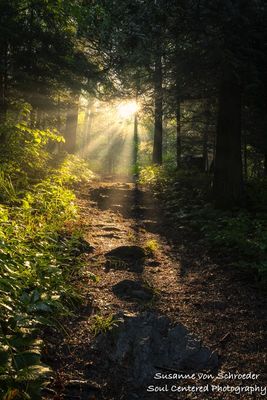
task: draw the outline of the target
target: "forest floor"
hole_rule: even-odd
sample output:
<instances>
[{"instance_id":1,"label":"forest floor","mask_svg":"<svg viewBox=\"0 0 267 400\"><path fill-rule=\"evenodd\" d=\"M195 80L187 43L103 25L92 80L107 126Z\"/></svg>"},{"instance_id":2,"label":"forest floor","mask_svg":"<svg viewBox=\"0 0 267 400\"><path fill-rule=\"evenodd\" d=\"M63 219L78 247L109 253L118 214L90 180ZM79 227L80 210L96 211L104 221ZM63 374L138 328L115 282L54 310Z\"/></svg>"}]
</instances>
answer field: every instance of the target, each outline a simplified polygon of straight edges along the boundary
<instances>
[{"instance_id":1,"label":"forest floor","mask_svg":"<svg viewBox=\"0 0 267 400\"><path fill-rule=\"evenodd\" d=\"M104 399L108 400L153 399L236 399L236 394L224 393L195 394L161 393L147 393L145 388L139 388L137 395L121 374L120 384L109 381L110 365L105 357L94 344L96 324L95 315L100 315L104 319L122 312L134 315L149 310L169 317L172 322L182 324L212 350L218 354L219 362L218 370L226 372L255 373L261 374L257 380L222 380L219 384L237 386L264 386L266 382L266 355L264 341L264 321L266 321L266 302L263 295L248 275L225 266L225 256L218 250L217 257L211 255L197 234L183 227L177 231L164 218L159 202L153 198L150 192L139 188L132 183L93 182L89 187L83 187L79 194L79 204L81 212L81 226L84 231L84 237L95 249L93 253L86 255L87 267L79 284L84 292L84 303L77 315L63 322L68 334L46 338L45 361L50 363L55 372L54 379L47 390L44 399ZM129 246L153 247L153 252L144 261L142 267L137 270L125 268L121 265L107 267L106 252L124 245ZM153 293L153 300L127 298L119 295L114 289L116 285L125 280L140 282ZM239 395L239 399L253 399L264 398L259 393L252 395L245 393ZM99 282L93 282L89 276L90 271L99 277ZM211 379L204 382L210 384L215 380Z\"/></svg>"}]
</instances>

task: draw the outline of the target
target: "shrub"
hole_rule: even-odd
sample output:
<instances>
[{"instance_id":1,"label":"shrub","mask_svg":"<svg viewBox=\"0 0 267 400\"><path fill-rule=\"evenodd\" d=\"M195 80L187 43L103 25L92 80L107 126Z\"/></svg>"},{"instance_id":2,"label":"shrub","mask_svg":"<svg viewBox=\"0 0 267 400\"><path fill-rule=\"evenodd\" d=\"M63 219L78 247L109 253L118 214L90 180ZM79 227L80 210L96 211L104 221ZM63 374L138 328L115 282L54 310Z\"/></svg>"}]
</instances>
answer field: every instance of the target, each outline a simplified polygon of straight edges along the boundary
<instances>
[{"instance_id":1,"label":"shrub","mask_svg":"<svg viewBox=\"0 0 267 400\"><path fill-rule=\"evenodd\" d=\"M210 203L210 193L211 183L208 175L190 171L175 170L161 166L144 167L140 172L140 184L150 187L161 200L164 208L165 215L170 218L172 224L198 233L206 245L210 245L214 250L223 249L226 254L231 255L232 265L240 266L253 272L259 281L265 283L267 279L267 217L266 213L267 195L267 178L259 178L249 182L248 187L249 210L237 210L233 212L224 212L214 209Z\"/></svg>"},{"instance_id":2,"label":"shrub","mask_svg":"<svg viewBox=\"0 0 267 400\"><path fill-rule=\"evenodd\" d=\"M19 120L11 116L5 125L1 126L2 132L2 139L0 142L0 156L1 168L4 173L16 186L16 188L25 188L30 180L36 181L43 178L48 174L50 169L48 164L52 157L51 153L48 151L48 147L64 141L63 137L55 130L45 129L47 130L34 129L29 126L29 117L31 110L27 104L23 104Z\"/></svg>"},{"instance_id":3,"label":"shrub","mask_svg":"<svg viewBox=\"0 0 267 400\"><path fill-rule=\"evenodd\" d=\"M58 169L52 168L51 159L46 148L49 141L61 141L56 132L44 131L29 129L25 123L5 126L5 133L9 138L6 145L5 153L1 152L2 164L0 174L0 243L0 399L40 399L40 388L50 371L42 362L40 333L44 326L59 327L58 317L69 314L81 296L73 286L72 282L82 266L82 259L76 256L77 242L79 235L66 231L65 222L74 223L78 215L74 194L71 185L85 179L89 179L93 176L84 162L73 156L62 159Z\"/></svg>"},{"instance_id":4,"label":"shrub","mask_svg":"<svg viewBox=\"0 0 267 400\"><path fill-rule=\"evenodd\" d=\"M41 326L57 324L56 318L70 312L70 306L79 296L72 286L70 281L73 274L73 264L78 269L81 264L77 259L73 263L72 246L67 246L65 241L60 240L60 232L64 232L64 222L78 215L73 202L74 196L70 190L63 187L57 187L48 181L44 181L35 186L31 191L25 194L20 206L11 208L7 206L0 206L1 229L0 234L0 352L1 377L0 398L4 398L9 393L16 393L17 398L38 398L41 382L49 371L41 362L41 343L38 333Z\"/></svg>"},{"instance_id":5,"label":"shrub","mask_svg":"<svg viewBox=\"0 0 267 400\"><path fill-rule=\"evenodd\" d=\"M202 220L202 227L201 229L205 236L214 248L222 248L231 253L232 257L233 263L239 266L244 267L256 272L258 278L262 281L266 281L267 275L267 215L253 215L247 212L240 211L233 215L226 215L218 213L217 218Z\"/></svg>"}]
</instances>

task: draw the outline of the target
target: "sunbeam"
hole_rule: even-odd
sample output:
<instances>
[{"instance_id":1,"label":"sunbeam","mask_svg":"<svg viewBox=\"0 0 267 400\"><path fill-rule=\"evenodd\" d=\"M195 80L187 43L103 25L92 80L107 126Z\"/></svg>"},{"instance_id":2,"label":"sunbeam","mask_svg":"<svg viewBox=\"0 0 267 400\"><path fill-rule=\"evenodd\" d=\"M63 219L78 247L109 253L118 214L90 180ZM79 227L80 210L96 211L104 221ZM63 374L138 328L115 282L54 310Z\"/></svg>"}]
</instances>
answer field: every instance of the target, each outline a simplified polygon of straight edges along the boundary
<instances>
[{"instance_id":1,"label":"sunbeam","mask_svg":"<svg viewBox=\"0 0 267 400\"><path fill-rule=\"evenodd\" d=\"M118 114L120 118L126 119L130 117L135 113L138 111L138 103L137 105L136 101L126 101L128 102L123 102L118 105L117 108Z\"/></svg>"},{"instance_id":2,"label":"sunbeam","mask_svg":"<svg viewBox=\"0 0 267 400\"><path fill-rule=\"evenodd\" d=\"M143 140L147 140L146 126L142 127L141 119L142 115L140 104L131 99L122 101L112 101L114 102L99 101L94 99L90 102L84 102L83 116L79 122L79 136L80 140L79 153L89 162L90 168L97 173L112 176L132 176L136 162L134 154L135 145L134 142L134 133L137 114L138 111L138 130L143 137ZM86 114L90 119L90 123L85 119ZM91 111L90 104L93 104L93 114Z\"/></svg>"}]
</instances>

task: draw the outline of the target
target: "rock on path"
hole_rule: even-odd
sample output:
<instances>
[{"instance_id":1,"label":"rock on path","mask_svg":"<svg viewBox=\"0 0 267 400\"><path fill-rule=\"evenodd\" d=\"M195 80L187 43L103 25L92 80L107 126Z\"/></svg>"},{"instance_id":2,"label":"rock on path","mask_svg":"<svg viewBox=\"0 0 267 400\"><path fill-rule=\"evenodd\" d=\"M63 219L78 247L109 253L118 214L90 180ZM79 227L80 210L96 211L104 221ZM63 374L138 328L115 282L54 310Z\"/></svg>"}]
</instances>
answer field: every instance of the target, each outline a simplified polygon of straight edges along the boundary
<instances>
[{"instance_id":1,"label":"rock on path","mask_svg":"<svg viewBox=\"0 0 267 400\"><path fill-rule=\"evenodd\" d=\"M104 357L108 357L113 382L121 381L122 376L125 381L129 382L137 388L145 388L145 386L153 383L153 376L161 369L173 370L178 372L182 370L194 373L198 371L209 370L215 370L218 366L218 359L217 354L206 347L180 323L173 325L168 317L150 311L135 315L124 313L118 313L115 317L119 322L117 328L107 335L100 335L93 347L98 349Z\"/></svg>"}]
</instances>

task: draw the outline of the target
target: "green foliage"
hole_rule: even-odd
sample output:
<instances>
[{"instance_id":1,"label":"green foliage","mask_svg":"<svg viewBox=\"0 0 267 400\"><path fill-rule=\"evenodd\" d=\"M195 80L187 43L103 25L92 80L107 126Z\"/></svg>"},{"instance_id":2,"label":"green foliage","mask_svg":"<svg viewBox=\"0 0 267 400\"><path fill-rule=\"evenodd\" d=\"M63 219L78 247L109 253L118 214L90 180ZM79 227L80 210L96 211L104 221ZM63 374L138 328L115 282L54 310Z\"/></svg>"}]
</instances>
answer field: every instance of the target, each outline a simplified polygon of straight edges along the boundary
<instances>
[{"instance_id":1,"label":"green foliage","mask_svg":"<svg viewBox=\"0 0 267 400\"><path fill-rule=\"evenodd\" d=\"M144 247L147 254L152 255L157 251L159 247L159 242L158 244L157 240L156 240L153 239L149 240L145 242L145 246Z\"/></svg>"},{"instance_id":2,"label":"green foliage","mask_svg":"<svg viewBox=\"0 0 267 400\"><path fill-rule=\"evenodd\" d=\"M173 213L178 212L182 207L185 212L186 209L190 210L195 206L199 207L207 202L209 197L211 184L210 182L210 178L207 174L196 173L196 171L184 170L178 170L171 166L149 166L140 170L140 176L139 183L150 188L156 196L160 197L165 206L165 211Z\"/></svg>"},{"instance_id":3,"label":"green foliage","mask_svg":"<svg viewBox=\"0 0 267 400\"><path fill-rule=\"evenodd\" d=\"M151 165L140 169L139 174L139 182L140 184L148 186L155 189L160 187L167 183L169 174L165 167L156 165Z\"/></svg>"},{"instance_id":4,"label":"green foliage","mask_svg":"<svg viewBox=\"0 0 267 400\"><path fill-rule=\"evenodd\" d=\"M5 202L12 202L16 200L17 198L17 194L10 177L6 177L4 172L0 170L0 201Z\"/></svg>"},{"instance_id":5,"label":"green foliage","mask_svg":"<svg viewBox=\"0 0 267 400\"><path fill-rule=\"evenodd\" d=\"M64 222L76 217L76 209L73 203L74 196L69 190L62 187L57 187L48 181L44 181L35 186L32 191L25 194L20 206L13 208L6 206L0 206L1 229L0 234L1 241L0 246L0 345L1 371L1 383L0 398L4 398L8 390L17 390L21 398L36 398L41 382L49 370L41 363L41 342L37 340L40 327L44 325L57 325L56 317L69 313L69 309L79 297L70 283L75 268L76 273L82 264L73 256L72 249L75 244L74 239L64 240Z\"/></svg>"},{"instance_id":6,"label":"green foliage","mask_svg":"<svg viewBox=\"0 0 267 400\"><path fill-rule=\"evenodd\" d=\"M14 111L20 111L20 121L17 123L17 117L10 115L7 122L1 126L0 156L1 166L1 175L4 174L7 185L9 179L15 185L17 190L26 187L28 182L37 180L45 177L49 172L48 163L52 157L48 150L50 146L54 146L58 143L64 141L63 137L59 135L57 131L48 129L44 130L30 128L30 120L31 107L26 104L18 104Z\"/></svg>"},{"instance_id":7,"label":"green foliage","mask_svg":"<svg viewBox=\"0 0 267 400\"><path fill-rule=\"evenodd\" d=\"M261 178L256 178L252 179L248 182L247 189L247 194L250 208L255 209L259 211L267 211L267 178L265 177L259 177Z\"/></svg>"},{"instance_id":8,"label":"green foliage","mask_svg":"<svg viewBox=\"0 0 267 400\"><path fill-rule=\"evenodd\" d=\"M210 215L206 214L205 220L202 220L202 226L201 230L204 234L206 239L210 242L213 248L222 248L232 256L232 264L249 269L255 272L260 281L267 282L267 215L259 214L251 214L247 212L241 211L234 215L230 215L219 213Z\"/></svg>"},{"instance_id":9,"label":"green foliage","mask_svg":"<svg viewBox=\"0 0 267 400\"><path fill-rule=\"evenodd\" d=\"M91 332L92 332L94 336L96 336L100 334L105 334L112 330L115 326L116 328L120 322L120 320L115 318L113 315L111 315L107 317L99 315L95 315L93 318L93 322L91 326Z\"/></svg>"},{"instance_id":10,"label":"green foliage","mask_svg":"<svg viewBox=\"0 0 267 400\"><path fill-rule=\"evenodd\" d=\"M55 180L60 182L65 185L69 185L73 186L75 184L82 182L87 182L93 179L94 176L91 170L89 170L88 165L85 161L81 159L74 155L66 155L64 159L54 178Z\"/></svg>"},{"instance_id":11,"label":"green foliage","mask_svg":"<svg viewBox=\"0 0 267 400\"><path fill-rule=\"evenodd\" d=\"M71 283L83 265L82 259L77 254L78 242L81 236L80 232L71 232L67 226L73 225L79 213L75 204L75 196L71 188L71 184L93 177L85 163L74 157L66 157L56 169L51 166L47 149L48 141L59 141L57 134L30 129L25 125L13 128L7 148L0 173L0 254L0 399L40 399L40 388L50 372L41 359L42 342L39 337L43 327L48 325L54 328L60 328L58 320L61 316L70 314L71 310L80 300L80 295ZM34 179L34 184L29 187L28 183Z\"/></svg>"},{"instance_id":12,"label":"green foliage","mask_svg":"<svg viewBox=\"0 0 267 400\"><path fill-rule=\"evenodd\" d=\"M209 176L195 172L183 171L176 171L162 167L150 166L140 171L140 183L151 188L156 195L161 199L164 206L164 213L179 230L193 231L198 234L201 240L215 251L222 250L231 260L232 265L244 268L254 273L256 279L264 284L267 282L267 217L266 213L267 189L266 179L255 179L248 184L248 195L250 210L237 210L233 212L224 212L214 209L209 202L210 182Z\"/></svg>"}]
</instances>

